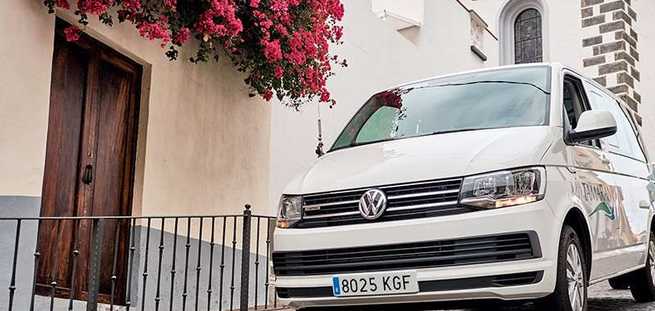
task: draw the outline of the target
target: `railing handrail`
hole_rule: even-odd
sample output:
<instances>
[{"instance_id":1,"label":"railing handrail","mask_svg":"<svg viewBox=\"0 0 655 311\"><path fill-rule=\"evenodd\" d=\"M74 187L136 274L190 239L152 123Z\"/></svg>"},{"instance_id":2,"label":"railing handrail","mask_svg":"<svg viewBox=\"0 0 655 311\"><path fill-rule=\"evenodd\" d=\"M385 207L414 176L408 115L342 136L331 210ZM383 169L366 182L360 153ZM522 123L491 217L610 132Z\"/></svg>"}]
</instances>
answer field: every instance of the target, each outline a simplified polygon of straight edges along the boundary
<instances>
[{"instance_id":1,"label":"railing handrail","mask_svg":"<svg viewBox=\"0 0 655 311\"><path fill-rule=\"evenodd\" d=\"M130 220L135 219L184 219L192 218L190 219L209 218L224 218L244 217L244 214L225 214L221 215L167 215L145 216L57 216L35 217L0 217L0 221L21 220L82 220L89 219L87 220L100 219L115 219L119 220L124 219ZM251 217L274 219L277 216L263 215L251 215Z\"/></svg>"}]
</instances>

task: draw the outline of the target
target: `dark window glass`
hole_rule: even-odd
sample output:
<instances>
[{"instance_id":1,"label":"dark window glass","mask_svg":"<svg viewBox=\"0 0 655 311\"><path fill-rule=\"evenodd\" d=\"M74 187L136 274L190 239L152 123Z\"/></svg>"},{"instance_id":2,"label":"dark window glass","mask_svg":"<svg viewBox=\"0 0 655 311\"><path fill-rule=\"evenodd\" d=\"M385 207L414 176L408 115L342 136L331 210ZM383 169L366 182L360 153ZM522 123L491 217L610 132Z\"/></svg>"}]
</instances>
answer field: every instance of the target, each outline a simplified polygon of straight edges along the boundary
<instances>
[{"instance_id":1,"label":"dark window glass","mask_svg":"<svg viewBox=\"0 0 655 311\"><path fill-rule=\"evenodd\" d=\"M615 118L617 125L617 134L601 139L606 144L610 151L620 154L645 162L646 160L639 143L634 129L625 112L615 100L601 91L590 85L587 85L591 108L595 110L602 110L609 111Z\"/></svg>"},{"instance_id":2,"label":"dark window glass","mask_svg":"<svg viewBox=\"0 0 655 311\"><path fill-rule=\"evenodd\" d=\"M582 89L579 80L570 77L566 77L564 81L563 88L563 102L569 126L569 129L575 129L577 126L578 120L580 116L586 109L582 93ZM586 145L592 145L592 141L588 141L580 143Z\"/></svg>"},{"instance_id":3,"label":"dark window glass","mask_svg":"<svg viewBox=\"0 0 655 311\"><path fill-rule=\"evenodd\" d=\"M577 126L577 122L579 117L584 110L584 106L581 95L579 90L573 81L567 79L564 81L563 94L563 101L566 112L571 129L575 129Z\"/></svg>"},{"instance_id":4,"label":"dark window glass","mask_svg":"<svg viewBox=\"0 0 655 311\"><path fill-rule=\"evenodd\" d=\"M546 125L548 121L550 90L550 68L546 66L536 66L517 69L506 69L458 75L421 82L382 92L375 95L360 109L343 131L332 148L337 149L382 141L468 130Z\"/></svg>"},{"instance_id":5,"label":"dark window glass","mask_svg":"<svg viewBox=\"0 0 655 311\"><path fill-rule=\"evenodd\" d=\"M519 14L515 22L514 32L515 42L515 64L543 62L542 31L542 18L540 12L535 9L527 9Z\"/></svg>"}]
</instances>

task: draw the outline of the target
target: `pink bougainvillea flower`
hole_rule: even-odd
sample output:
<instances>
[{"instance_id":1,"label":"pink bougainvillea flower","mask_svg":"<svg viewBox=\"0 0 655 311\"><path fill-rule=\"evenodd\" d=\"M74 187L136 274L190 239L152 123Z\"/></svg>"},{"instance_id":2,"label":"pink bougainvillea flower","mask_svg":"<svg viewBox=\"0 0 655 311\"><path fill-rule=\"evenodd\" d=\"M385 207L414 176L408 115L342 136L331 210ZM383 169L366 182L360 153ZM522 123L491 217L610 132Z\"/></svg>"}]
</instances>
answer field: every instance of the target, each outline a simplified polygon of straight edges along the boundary
<instances>
[{"instance_id":1,"label":"pink bougainvillea flower","mask_svg":"<svg viewBox=\"0 0 655 311\"><path fill-rule=\"evenodd\" d=\"M182 28L181 28L173 40L173 43L178 45L182 45L189 39L191 35L191 31L189 28L185 27L184 27Z\"/></svg>"},{"instance_id":2,"label":"pink bougainvillea flower","mask_svg":"<svg viewBox=\"0 0 655 311\"><path fill-rule=\"evenodd\" d=\"M77 27L73 26L69 26L64 29L64 33L66 41L71 42L73 42L79 40L81 35L81 30Z\"/></svg>"},{"instance_id":3,"label":"pink bougainvillea flower","mask_svg":"<svg viewBox=\"0 0 655 311\"><path fill-rule=\"evenodd\" d=\"M265 90L262 95L262 96L266 101L270 101L272 99L273 93L271 90Z\"/></svg>"},{"instance_id":4,"label":"pink bougainvillea flower","mask_svg":"<svg viewBox=\"0 0 655 311\"><path fill-rule=\"evenodd\" d=\"M150 40L161 40L161 46L163 47L167 45L171 40L170 35L168 31L164 20L160 20L162 21L152 23L146 22L142 23L137 26L138 31L141 36Z\"/></svg>"},{"instance_id":5,"label":"pink bougainvillea flower","mask_svg":"<svg viewBox=\"0 0 655 311\"><path fill-rule=\"evenodd\" d=\"M263 40L262 44L264 48L264 54L265 58L271 62L276 62L282 59L282 52L280 42L279 40L269 41L271 42Z\"/></svg>"},{"instance_id":6,"label":"pink bougainvillea flower","mask_svg":"<svg viewBox=\"0 0 655 311\"><path fill-rule=\"evenodd\" d=\"M399 109L402 109L403 103L403 95L407 94L412 89L402 89L396 88L396 89L384 91L376 95L382 102L384 106L387 106Z\"/></svg>"},{"instance_id":7,"label":"pink bougainvillea flower","mask_svg":"<svg viewBox=\"0 0 655 311\"><path fill-rule=\"evenodd\" d=\"M174 11L177 6L177 0L163 0L164 4L165 7Z\"/></svg>"},{"instance_id":8,"label":"pink bougainvillea flower","mask_svg":"<svg viewBox=\"0 0 655 311\"><path fill-rule=\"evenodd\" d=\"M278 66L277 65L274 69L274 74L275 78L279 79L283 77L284 75L284 71L282 67Z\"/></svg>"},{"instance_id":9,"label":"pink bougainvillea flower","mask_svg":"<svg viewBox=\"0 0 655 311\"><path fill-rule=\"evenodd\" d=\"M338 41L342 39L343 33L343 27L339 26L335 26L334 29L334 38Z\"/></svg>"},{"instance_id":10,"label":"pink bougainvillea flower","mask_svg":"<svg viewBox=\"0 0 655 311\"><path fill-rule=\"evenodd\" d=\"M96 15L100 15L106 12L108 9L114 2L113 0L78 0L78 9L84 13L88 13Z\"/></svg>"},{"instance_id":11,"label":"pink bougainvillea flower","mask_svg":"<svg viewBox=\"0 0 655 311\"><path fill-rule=\"evenodd\" d=\"M330 100L330 93L326 89L321 91L320 99L322 102L326 102Z\"/></svg>"},{"instance_id":12,"label":"pink bougainvillea flower","mask_svg":"<svg viewBox=\"0 0 655 311\"><path fill-rule=\"evenodd\" d=\"M69 0L56 0L56 6L60 8L66 9L70 9L70 5L68 1Z\"/></svg>"},{"instance_id":13,"label":"pink bougainvillea flower","mask_svg":"<svg viewBox=\"0 0 655 311\"><path fill-rule=\"evenodd\" d=\"M196 26L197 31L211 37L230 37L238 35L243 30L243 26L241 20L237 18L235 4L230 0L211 0L211 7L201 15Z\"/></svg>"},{"instance_id":14,"label":"pink bougainvillea flower","mask_svg":"<svg viewBox=\"0 0 655 311\"><path fill-rule=\"evenodd\" d=\"M134 12L134 11L138 11L142 6L141 0L123 0L121 4L124 9Z\"/></svg>"},{"instance_id":15,"label":"pink bougainvillea flower","mask_svg":"<svg viewBox=\"0 0 655 311\"><path fill-rule=\"evenodd\" d=\"M271 0L270 7L271 10L275 12L280 12L287 11L288 7L288 4L286 0Z\"/></svg>"},{"instance_id":16,"label":"pink bougainvillea flower","mask_svg":"<svg viewBox=\"0 0 655 311\"><path fill-rule=\"evenodd\" d=\"M329 77L333 75L332 64L346 66L346 61L330 53L330 46L341 44L344 28L339 24L344 14L344 8L340 0L198 0L204 5L188 5L190 1L166 0L147 1L141 0L43 0L50 12L54 12L54 7L73 10L80 18L80 23L85 25L89 15L96 15L105 25L113 25L115 15L119 22L128 22L134 24L139 34L146 39L159 41L162 47L169 47L165 54L172 60L178 58L178 48L184 46L194 51L192 62L204 62L226 54L238 70L246 73L246 81L252 94L258 94L269 102L274 96L286 105L297 107L313 99L335 105L326 84ZM67 40L79 40L80 30L75 27L70 27L65 30ZM189 43L193 37L198 41Z\"/></svg>"}]
</instances>

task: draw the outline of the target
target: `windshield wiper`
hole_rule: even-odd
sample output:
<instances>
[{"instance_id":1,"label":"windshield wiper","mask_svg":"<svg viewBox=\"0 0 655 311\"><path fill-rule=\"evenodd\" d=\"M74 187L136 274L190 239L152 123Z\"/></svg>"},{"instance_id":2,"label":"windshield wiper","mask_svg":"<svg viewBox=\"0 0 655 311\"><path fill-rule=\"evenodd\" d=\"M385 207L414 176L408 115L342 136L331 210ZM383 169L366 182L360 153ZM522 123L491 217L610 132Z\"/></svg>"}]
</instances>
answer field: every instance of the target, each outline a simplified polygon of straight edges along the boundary
<instances>
[{"instance_id":1,"label":"windshield wiper","mask_svg":"<svg viewBox=\"0 0 655 311\"><path fill-rule=\"evenodd\" d=\"M436 135L443 134L455 133L459 132L463 132L479 130L490 129L491 128L469 128L465 129L449 130L440 131L436 131L429 133L424 134L416 136L411 136L414 137L419 137Z\"/></svg>"}]
</instances>

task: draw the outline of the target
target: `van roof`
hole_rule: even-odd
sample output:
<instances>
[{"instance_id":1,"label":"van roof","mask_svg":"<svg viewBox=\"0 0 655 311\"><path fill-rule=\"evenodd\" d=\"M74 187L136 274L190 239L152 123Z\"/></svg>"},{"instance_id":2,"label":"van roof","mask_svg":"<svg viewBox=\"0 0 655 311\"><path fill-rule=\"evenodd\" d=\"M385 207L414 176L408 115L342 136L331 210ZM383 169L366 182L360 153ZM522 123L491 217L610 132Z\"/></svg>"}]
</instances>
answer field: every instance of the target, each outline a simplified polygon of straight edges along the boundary
<instances>
[{"instance_id":1,"label":"van roof","mask_svg":"<svg viewBox=\"0 0 655 311\"><path fill-rule=\"evenodd\" d=\"M435 76L430 77L408 82L406 82L391 88L399 88L414 84L432 81L433 80L440 79L462 75L494 71L504 69L522 68L537 67L564 67L560 64L556 63L533 63L529 64L525 64L502 66L492 67L472 70L453 73Z\"/></svg>"},{"instance_id":2,"label":"van roof","mask_svg":"<svg viewBox=\"0 0 655 311\"><path fill-rule=\"evenodd\" d=\"M604 86L592 79L579 72L577 69L555 62L549 62L547 63L536 63L512 65L500 66L484 68L435 76L434 76L400 84L389 89L405 87L413 84L417 84L434 80L457 76L461 75L488 72L503 69L538 67L548 67L555 71L566 70L574 73L589 83L604 91L608 95L618 101L621 105L625 106L625 103L617 97L614 93L610 91Z\"/></svg>"}]
</instances>

